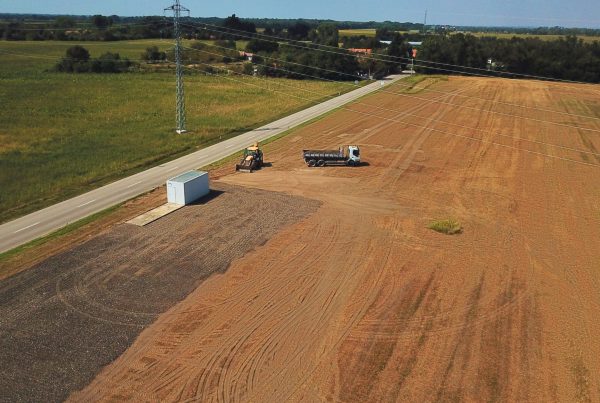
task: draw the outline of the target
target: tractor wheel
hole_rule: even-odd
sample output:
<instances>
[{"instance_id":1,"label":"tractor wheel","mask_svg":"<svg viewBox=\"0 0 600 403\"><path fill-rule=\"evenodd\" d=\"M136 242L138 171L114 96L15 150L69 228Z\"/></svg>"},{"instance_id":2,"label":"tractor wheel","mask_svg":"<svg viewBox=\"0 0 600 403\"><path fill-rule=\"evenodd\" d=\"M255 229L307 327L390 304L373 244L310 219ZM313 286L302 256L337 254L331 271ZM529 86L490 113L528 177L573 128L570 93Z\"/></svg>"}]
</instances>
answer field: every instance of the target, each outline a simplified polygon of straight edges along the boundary
<instances>
[{"instance_id":1,"label":"tractor wheel","mask_svg":"<svg viewBox=\"0 0 600 403\"><path fill-rule=\"evenodd\" d=\"M311 159L311 160L308 161L308 166L310 167L314 167L316 165L316 161Z\"/></svg>"},{"instance_id":2,"label":"tractor wheel","mask_svg":"<svg viewBox=\"0 0 600 403\"><path fill-rule=\"evenodd\" d=\"M317 166L319 167L323 167L325 165L325 161L324 160L320 160L317 162Z\"/></svg>"}]
</instances>

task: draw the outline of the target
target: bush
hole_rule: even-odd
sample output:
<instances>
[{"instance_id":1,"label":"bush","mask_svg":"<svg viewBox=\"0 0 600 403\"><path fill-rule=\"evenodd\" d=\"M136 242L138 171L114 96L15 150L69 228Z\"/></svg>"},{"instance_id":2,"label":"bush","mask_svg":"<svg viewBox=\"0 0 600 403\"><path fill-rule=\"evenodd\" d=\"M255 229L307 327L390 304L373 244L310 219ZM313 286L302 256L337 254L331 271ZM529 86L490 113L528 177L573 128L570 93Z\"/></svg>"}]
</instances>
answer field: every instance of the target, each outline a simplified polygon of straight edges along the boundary
<instances>
[{"instance_id":1,"label":"bush","mask_svg":"<svg viewBox=\"0 0 600 403\"><path fill-rule=\"evenodd\" d=\"M236 42L232 40L218 40L214 42L214 45L221 48L225 48L229 49L236 50L237 48Z\"/></svg>"},{"instance_id":2,"label":"bush","mask_svg":"<svg viewBox=\"0 0 600 403\"><path fill-rule=\"evenodd\" d=\"M60 72L75 73L84 73L88 72L101 73L118 73L127 71L133 64L127 59L122 59L118 53L113 53L109 52L102 55L97 59L90 60L90 54L86 49L78 45L72 47L67 50L66 55L56 66L56 70Z\"/></svg>"},{"instance_id":3,"label":"bush","mask_svg":"<svg viewBox=\"0 0 600 403\"><path fill-rule=\"evenodd\" d=\"M153 47L148 47L145 52L141 54L141 59L150 62L148 63L153 63L158 61L162 61L166 60L167 56L165 52L160 51L157 46L151 46Z\"/></svg>"},{"instance_id":4,"label":"bush","mask_svg":"<svg viewBox=\"0 0 600 403\"><path fill-rule=\"evenodd\" d=\"M56 70L60 72L75 73L79 73L86 72L90 70L89 61L90 55L88 50L81 46L77 45L67 49L65 58L62 59L56 66Z\"/></svg>"},{"instance_id":5,"label":"bush","mask_svg":"<svg viewBox=\"0 0 600 403\"><path fill-rule=\"evenodd\" d=\"M265 52L271 53L279 51L279 43L270 41L265 41L258 39L253 39L248 42L246 49L247 51L252 53Z\"/></svg>"},{"instance_id":6,"label":"bush","mask_svg":"<svg viewBox=\"0 0 600 403\"><path fill-rule=\"evenodd\" d=\"M88 61L90 57L89 51L83 47L78 45L71 47L66 51L66 57L75 61L84 62Z\"/></svg>"},{"instance_id":7,"label":"bush","mask_svg":"<svg viewBox=\"0 0 600 403\"><path fill-rule=\"evenodd\" d=\"M131 66L131 62L127 59L121 59L119 53L113 53L109 52L104 54L97 59L92 62L91 67L91 71L95 73L118 73L126 71Z\"/></svg>"}]
</instances>

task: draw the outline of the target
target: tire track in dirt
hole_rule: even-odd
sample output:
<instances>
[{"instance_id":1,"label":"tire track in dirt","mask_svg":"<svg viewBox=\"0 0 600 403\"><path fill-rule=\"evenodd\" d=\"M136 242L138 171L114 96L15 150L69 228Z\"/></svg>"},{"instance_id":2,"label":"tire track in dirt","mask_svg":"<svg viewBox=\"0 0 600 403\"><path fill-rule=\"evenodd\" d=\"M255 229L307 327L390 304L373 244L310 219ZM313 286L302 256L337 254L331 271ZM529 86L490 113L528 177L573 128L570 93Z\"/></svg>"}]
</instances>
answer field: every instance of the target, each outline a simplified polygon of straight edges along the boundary
<instances>
[{"instance_id":1,"label":"tire track in dirt","mask_svg":"<svg viewBox=\"0 0 600 403\"><path fill-rule=\"evenodd\" d=\"M132 400L227 401L363 401L494 400L514 400L573 396L563 375L574 372L560 361L569 347L553 351L550 306L563 302L565 312L578 308L593 332L591 312L598 312L596 303L581 306L597 287L597 277L590 278L589 263L598 253L574 251L573 259L588 270L573 269L571 281L556 290L582 289L581 300L569 300L547 285L562 280L556 267L569 261L562 252L552 250L552 235L561 240L557 245L581 245L576 236L563 237L541 218L566 200L581 201L588 192L572 192L566 179L555 183L538 179L547 175L589 175L592 170L547 161L537 156L470 143L464 139L433 136L373 119L357 119L343 110L273 144L267 156L274 166L249 176L225 175L224 182L309 197L322 203L318 211L232 264L228 273L206 282L177 307L161 317L126 354L110 366L87 389L73 398L108 400L125 396ZM488 113L472 116L468 112L415 105L381 96L381 106L398 106L486 128L517 132L537 140L534 122ZM329 148L341 139L358 143L370 165L357 168L307 169L298 154L304 143ZM516 98L544 106L552 101L544 97L543 84L454 78L446 86L477 92L496 100ZM464 222L465 233L452 238L425 229L430 219L454 216ZM581 222L594 217L590 202L573 215L557 216L557 226L569 218ZM597 378L589 366L589 387ZM598 231L591 229L582 234L588 240ZM581 362L568 364L585 374ZM555 197L544 202L545 192L554 192ZM561 318L560 327L574 322ZM579 346L583 354L595 349ZM548 129L548 138L559 134ZM405 161L405 170L395 169Z\"/></svg>"}]
</instances>

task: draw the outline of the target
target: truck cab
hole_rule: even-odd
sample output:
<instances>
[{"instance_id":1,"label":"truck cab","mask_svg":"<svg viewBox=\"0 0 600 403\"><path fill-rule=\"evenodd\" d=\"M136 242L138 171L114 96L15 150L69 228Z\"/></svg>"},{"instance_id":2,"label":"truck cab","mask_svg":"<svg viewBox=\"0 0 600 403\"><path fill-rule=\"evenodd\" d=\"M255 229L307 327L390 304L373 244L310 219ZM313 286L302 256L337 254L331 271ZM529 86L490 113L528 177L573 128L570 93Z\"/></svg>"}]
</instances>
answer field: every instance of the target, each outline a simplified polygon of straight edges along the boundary
<instances>
[{"instance_id":1,"label":"truck cab","mask_svg":"<svg viewBox=\"0 0 600 403\"><path fill-rule=\"evenodd\" d=\"M354 166L358 166L360 163L360 150L358 146L348 146L348 164Z\"/></svg>"}]
</instances>

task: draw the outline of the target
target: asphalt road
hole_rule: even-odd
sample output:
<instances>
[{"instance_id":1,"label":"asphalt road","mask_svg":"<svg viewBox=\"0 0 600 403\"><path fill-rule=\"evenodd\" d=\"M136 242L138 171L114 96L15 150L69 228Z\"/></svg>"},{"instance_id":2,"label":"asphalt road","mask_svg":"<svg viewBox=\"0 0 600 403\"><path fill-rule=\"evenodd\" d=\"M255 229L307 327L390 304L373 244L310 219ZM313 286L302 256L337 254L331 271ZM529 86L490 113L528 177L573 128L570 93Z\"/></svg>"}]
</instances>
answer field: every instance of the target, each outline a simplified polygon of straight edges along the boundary
<instances>
[{"instance_id":1,"label":"asphalt road","mask_svg":"<svg viewBox=\"0 0 600 403\"><path fill-rule=\"evenodd\" d=\"M9 222L0 226L0 253L7 251L59 229L67 225L160 186L170 178L182 173L213 163L238 151L257 141L263 141L308 121L381 88L382 84L378 81L271 123L251 131L161 165L128 177ZM406 77L408 75L396 75L386 78L383 88L393 81Z\"/></svg>"}]
</instances>

